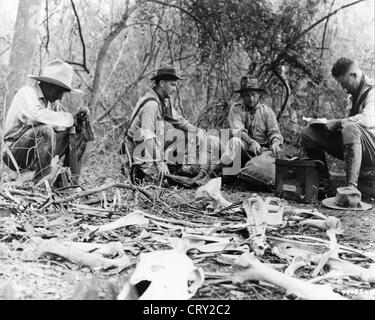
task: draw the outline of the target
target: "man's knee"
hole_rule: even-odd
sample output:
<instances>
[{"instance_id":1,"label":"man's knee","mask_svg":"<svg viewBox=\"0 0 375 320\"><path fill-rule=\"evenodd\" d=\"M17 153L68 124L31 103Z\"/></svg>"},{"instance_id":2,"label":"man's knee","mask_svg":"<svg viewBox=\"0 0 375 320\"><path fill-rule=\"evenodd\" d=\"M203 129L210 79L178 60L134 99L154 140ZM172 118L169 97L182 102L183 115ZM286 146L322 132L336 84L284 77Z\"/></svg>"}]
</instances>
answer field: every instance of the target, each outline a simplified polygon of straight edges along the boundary
<instances>
[{"instance_id":1,"label":"man's knee","mask_svg":"<svg viewBox=\"0 0 375 320\"><path fill-rule=\"evenodd\" d=\"M300 132L300 137L302 146L306 148L310 147L313 143L313 139L312 138L314 135L314 130L311 126L307 126L303 128L302 128Z\"/></svg>"},{"instance_id":2,"label":"man's knee","mask_svg":"<svg viewBox=\"0 0 375 320\"><path fill-rule=\"evenodd\" d=\"M44 138L45 141L49 141L55 139L56 135L56 134L52 126L46 125L41 125L36 128L36 133L37 137L41 137Z\"/></svg>"},{"instance_id":3,"label":"man's knee","mask_svg":"<svg viewBox=\"0 0 375 320\"><path fill-rule=\"evenodd\" d=\"M345 124L344 124L342 129L343 141L345 145L348 144L357 144L361 143L361 132L359 128L359 125L353 122L349 122Z\"/></svg>"}]
</instances>

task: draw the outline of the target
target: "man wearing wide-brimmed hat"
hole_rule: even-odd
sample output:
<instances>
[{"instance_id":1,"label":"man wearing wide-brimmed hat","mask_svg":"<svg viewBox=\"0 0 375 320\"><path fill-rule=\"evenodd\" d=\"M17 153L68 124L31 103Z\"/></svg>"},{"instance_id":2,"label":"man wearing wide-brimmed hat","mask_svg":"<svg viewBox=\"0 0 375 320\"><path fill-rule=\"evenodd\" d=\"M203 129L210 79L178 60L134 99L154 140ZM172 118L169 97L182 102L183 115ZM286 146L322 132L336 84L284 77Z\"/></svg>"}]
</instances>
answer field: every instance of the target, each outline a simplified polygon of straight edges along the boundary
<instances>
[{"instance_id":1,"label":"man wearing wide-brimmed hat","mask_svg":"<svg viewBox=\"0 0 375 320\"><path fill-rule=\"evenodd\" d=\"M5 131L4 140L9 150L4 155L4 162L13 170L19 169L23 171L35 171L34 182L38 182L49 174L51 170L51 161L55 156L64 157L64 166L70 167L69 144L69 136L70 130L75 124L79 128L78 122L86 121L88 116L88 108L83 108L78 112L76 117L66 111L59 101L66 92L79 91L72 88L74 69L69 65L61 60L57 59L48 63L43 70L41 76L28 76L37 81L31 86L25 86L18 90L7 113L4 131ZM86 144L81 138L77 140L77 153L78 169L81 165L81 159L85 150Z\"/></svg>"},{"instance_id":2,"label":"man wearing wide-brimmed hat","mask_svg":"<svg viewBox=\"0 0 375 320\"><path fill-rule=\"evenodd\" d=\"M266 151L272 151L272 155L276 155L280 152L283 142L283 138L280 132L276 117L272 109L265 105L260 103L261 93L265 90L259 86L258 78L250 76L241 77L240 85L240 89L234 91L240 94L240 101L232 105L230 111L228 120L234 136L227 144L220 160L217 164L211 167L208 175L197 183L201 185L205 183L211 178L224 173L222 169L231 167L231 170L226 170L226 175L237 175L242 167L252 158L260 155Z\"/></svg>"},{"instance_id":3,"label":"man wearing wide-brimmed hat","mask_svg":"<svg viewBox=\"0 0 375 320\"><path fill-rule=\"evenodd\" d=\"M172 67L166 66L157 70L155 75L151 79L155 83L153 88L149 90L146 94L139 99L133 111L129 128L125 134L124 142L121 148L121 152L127 156L125 167L135 165L142 170L145 175L155 177L160 174L167 175L170 173L168 165L170 163L165 155L166 148L172 143L167 137L183 141L181 150L183 153L187 151L186 143L186 132L202 134L199 129L190 123L179 114L173 107L171 103L171 98L175 94L177 87L177 81L182 79L176 74L176 70Z\"/></svg>"}]
</instances>

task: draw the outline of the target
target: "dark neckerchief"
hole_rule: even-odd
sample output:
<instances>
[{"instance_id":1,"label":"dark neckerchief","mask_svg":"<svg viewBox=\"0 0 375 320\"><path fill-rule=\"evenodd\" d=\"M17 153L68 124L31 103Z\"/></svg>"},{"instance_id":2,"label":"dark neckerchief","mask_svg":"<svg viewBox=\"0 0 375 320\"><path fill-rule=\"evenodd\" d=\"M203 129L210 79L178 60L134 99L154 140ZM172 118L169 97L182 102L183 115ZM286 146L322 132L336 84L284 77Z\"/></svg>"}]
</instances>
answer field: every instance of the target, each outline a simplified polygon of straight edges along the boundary
<instances>
[{"instance_id":1,"label":"dark neckerchief","mask_svg":"<svg viewBox=\"0 0 375 320\"><path fill-rule=\"evenodd\" d=\"M359 86L356 91L352 96L352 107L350 111L350 115L348 116L353 116L359 114L362 110L362 106L369 92L373 87L374 86L367 85L365 80L365 76L363 74L359 85Z\"/></svg>"}]
</instances>

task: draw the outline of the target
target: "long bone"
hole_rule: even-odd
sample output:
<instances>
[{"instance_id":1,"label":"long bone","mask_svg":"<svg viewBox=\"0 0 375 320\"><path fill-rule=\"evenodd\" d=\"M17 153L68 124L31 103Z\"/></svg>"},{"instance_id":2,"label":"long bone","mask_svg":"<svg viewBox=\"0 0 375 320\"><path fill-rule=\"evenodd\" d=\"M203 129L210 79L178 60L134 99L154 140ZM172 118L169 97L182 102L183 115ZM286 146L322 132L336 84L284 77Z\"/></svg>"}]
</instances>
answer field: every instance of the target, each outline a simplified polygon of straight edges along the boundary
<instances>
[{"instance_id":1,"label":"long bone","mask_svg":"<svg viewBox=\"0 0 375 320\"><path fill-rule=\"evenodd\" d=\"M243 283L249 281L264 281L280 287L286 290L287 294L294 294L301 298L312 300L347 300L342 296L333 292L329 286L312 284L289 276L275 270L259 261L253 254L245 253L237 260L234 266L235 272L233 280L234 283Z\"/></svg>"},{"instance_id":2,"label":"long bone","mask_svg":"<svg viewBox=\"0 0 375 320\"><path fill-rule=\"evenodd\" d=\"M343 260L334 258L330 258L327 262L328 267L332 270L337 271L350 276L356 277L365 282L374 283L375 283L375 267L374 263L370 268L365 268Z\"/></svg>"},{"instance_id":3,"label":"long bone","mask_svg":"<svg viewBox=\"0 0 375 320\"><path fill-rule=\"evenodd\" d=\"M96 253L101 255L105 257L112 257L117 256L122 257L125 255L123 246L121 242L112 242L103 244L93 243L71 242L64 242L63 244L69 247L77 249L85 252L92 253Z\"/></svg>"},{"instance_id":4,"label":"long bone","mask_svg":"<svg viewBox=\"0 0 375 320\"><path fill-rule=\"evenodd\" d=\"M323 255L318 265L312 274L312 277L317 277L330 258L338 258L339 247L337 241L336 234L342 234L343 231L342 226L339 219L331 217L326 219L326 224L328 228L329 229L325 232L329 238L330 242L329 247L329 251Z\"/></svg>"},{"instance_id":5,"label":"long bone","mask_svg":"<svg viewBox=\"0 0 375 320\"><path fill-rule=\"evenodd\" d=\"M145 218L144 213L143 211L137 210L128 215L110 223L100 226L96 226L81 224L82 228L87 229L91 232L102 233L109 232L118 229L130 226L137 225L147 225L149 222L149 220Z\"/></svg>"},{"instance_id":6,"label":"long bone","mask_svg":"<svg viewBox=\"0 0 375 320\"><path fill-rule=\"evenodd\" d=\"M63 244L54 239L48 240L44 240L40 238L33 238L25 249L21 255L21 259L28 261L34 261L43 256L48 255L56 255L79 265L89 267L95 269L100 269L107 270L113 268L122 269L131 263L127 256L117 259L109 259L105 258L99 254L93 253L88 253L72 247Z\"/></svg>"},{"instance_id":7,"label":"long bone","mask_svg":"<svg viewBox=\"0 0 375 320\"><path fill-rule=\"evenodd\" d=\"M327 219L323 220L309 219L299 222L299 225L305 225L313 227L326 231L330 229L335 229L337 234L341 234L343 229L342 225L339 218L334 217L328 217Z\"/></svg>"}]
</instances>

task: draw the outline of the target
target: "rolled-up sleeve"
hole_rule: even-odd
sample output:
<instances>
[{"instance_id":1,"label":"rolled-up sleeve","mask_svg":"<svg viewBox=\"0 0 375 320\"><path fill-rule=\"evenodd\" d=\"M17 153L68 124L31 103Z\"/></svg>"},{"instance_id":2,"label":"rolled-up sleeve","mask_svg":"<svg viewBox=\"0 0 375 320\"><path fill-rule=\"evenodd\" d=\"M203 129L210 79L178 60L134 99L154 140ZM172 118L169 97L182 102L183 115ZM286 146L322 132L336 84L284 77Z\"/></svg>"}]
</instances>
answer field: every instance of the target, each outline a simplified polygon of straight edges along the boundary
<instances>
[{"instance_id":1,"label":"rolled-up sleeve","mask_svg":"<svg viewBox=\"0 0 375 320\"><path fill-rule=\"evenodd\" d=\"M183 117L173 108L171 108L172 112L172 117L173 118L169 119L171 124L176 128L185 131L196 131L197 129L197 127L193 125L187 120Z\"/></svg>"},{"instance_id":2,"label":"rolled-up sleeve","mask_svg":"<svg viewBox=\"0 0 375 320\"><path fill-rule=\"evenodd\" d=\"M364 102L364 106L362 112L354 116L348 117L347 120L351 122L355 122L364 127L374 129L375 127L375 89L372 89L369 93L365 101Z\"/></svg>"},{"instance_id":3,"label":"rolled-up sleeve","mask_svg":"<svg viewBox=\"0 0 375 320\"><path fill-rule=\"evenodd\" d=\"M40 123L44 124L49 125L54 128L59 128L66 129L74 125L74 120L72 114L66 112L49 110L42 106L39 100L36 96L33 88L29 87L22 87L15 98L15 103L19 103L19 111L23 116L27 125L32 125L36 123Z\"/></svg>"},{"instance_id":4,"label":"rolled-up sleeve","mask_svg":"<svg viewBox=\"0 0 375 320\"><path fill-rule=\"evenodd\" d=\"M241 114L242 109L240 104L234 104L231 108L229 113L228 120L229 124L231 129L236 130L246 131L246 128L245 123L242 117L242 112Z\"/></svg>"}]
</instances>

